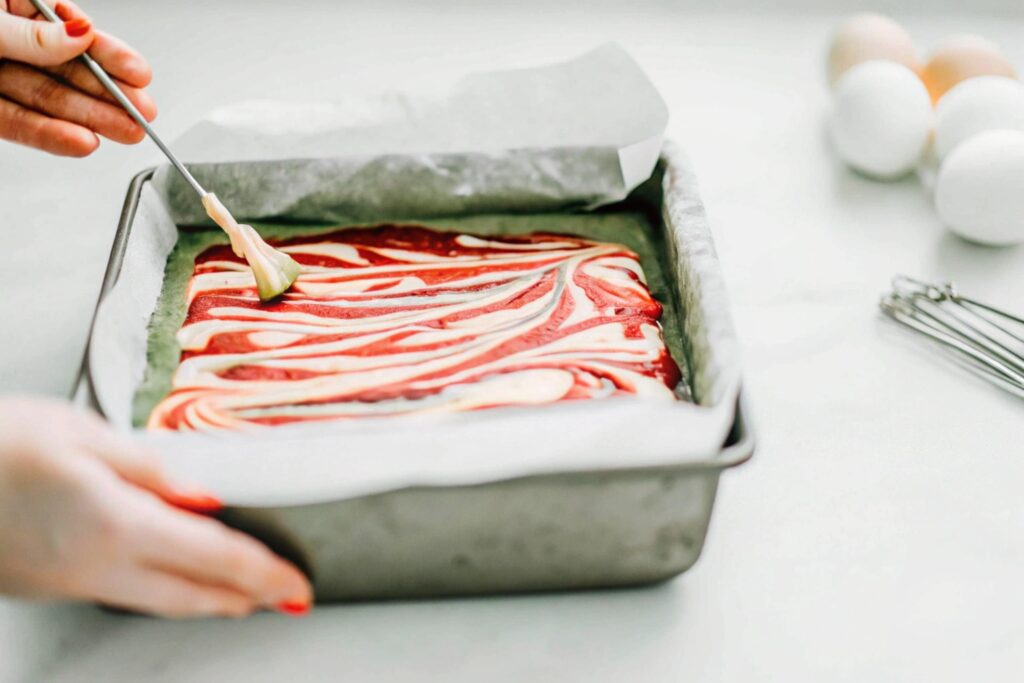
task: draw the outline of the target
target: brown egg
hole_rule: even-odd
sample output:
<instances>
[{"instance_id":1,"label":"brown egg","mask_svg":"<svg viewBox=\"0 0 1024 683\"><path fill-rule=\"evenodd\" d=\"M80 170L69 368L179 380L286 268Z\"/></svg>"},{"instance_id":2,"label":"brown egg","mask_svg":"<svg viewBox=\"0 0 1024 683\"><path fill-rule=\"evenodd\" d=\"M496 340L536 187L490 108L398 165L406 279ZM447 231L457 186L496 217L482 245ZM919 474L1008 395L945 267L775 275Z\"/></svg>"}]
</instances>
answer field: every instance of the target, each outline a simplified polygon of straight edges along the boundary
<instances>
[{"instance_id":1,"label":"brown egg","mask_svg":"<svg viewBox=\"0 0 1024 683\"><path fill-rule=\"evenodd\" d=\"M1013 66L994 43L978 36L964 35L948 39L935 50L923 68L921 76L934 103L938 101L947 91L960 82L972 77L989 75L1016 78L1016 73Z\"/></svg>"},{"instance_id":2,"label":"brown egg","mask_svg":"<svg viewBox=\"0 0 1024 683\"><path fill-rule=\"evenodd\" d=\"M916 73L920 71L920 65L913 42L904 28L894 20L883 15L867 13L853 16L842 23L833 36L830 45L827 64L827 76L830 85L834 85L841 75L852 67L862 62L874 60L884 60L896 62L906 66Z\"/></svg>"}]
</instances>

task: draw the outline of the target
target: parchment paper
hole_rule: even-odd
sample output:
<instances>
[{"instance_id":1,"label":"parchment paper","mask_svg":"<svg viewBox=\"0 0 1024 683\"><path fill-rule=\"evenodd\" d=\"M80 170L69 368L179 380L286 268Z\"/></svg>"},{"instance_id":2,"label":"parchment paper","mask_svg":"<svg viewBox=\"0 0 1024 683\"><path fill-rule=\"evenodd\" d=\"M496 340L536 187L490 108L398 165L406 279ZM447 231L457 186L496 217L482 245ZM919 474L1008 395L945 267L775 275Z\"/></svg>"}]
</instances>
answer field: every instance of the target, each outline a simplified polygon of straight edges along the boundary
<instances>
[{"instance_id":1,"label":"parchment paper","mask_svg":"<svg viewBox=\"0 0 1024 683\"><path fill-rule=\"evenodd\" d=\"M483 212L529 212L562 210L621 199L653 169L665 122L664 105L631 60L619 48L605 47L571 63L550 68L470 77L451 98L423 105L428 111L462 111L469 107L494 111L467 140L488 145L499 139L510 148L452 150L460 138L415 106L410 116L384 121L370 115L363 126L373 143L359 148L357 124L332 126L326 113L319 131L322 147L270 115L233 120L222 112L186 135L181 148L235 162L201 166L211 187L242 217L307 220L370 219ZM157 447L173 476L213 489L232 505L272 506L311 503L410 486L469 484L540 473L678 464L711 457L720 449L733 418L739 376L732 364L731 324L718 335L729 348L725 373L716 370L705 404L653 402L635 398L595 400L525 409L495 409L455 415L388 418L280 427L253 434L212 435L138 432L137 437ZM175 188L177 181L165 171L143 188L119 279L100 305L91 339L89 360L93 389L103 412L116 427L130 430L132 397L146 367L147 324L159 297L165 260L177 239L177 223L201 223L195 198ZM538 120L535 112L545 99L575 93L576 105L559 108L563 120ZM692 230L704 217L697 203L683 203L680 231ZM350 143L365 157L298 158L317 149L340 151ZM597 100L605 98L613 115L602 123ZM564 135L576 146L558 147L552 136ZM636 161L649 153L639 148L655 144L649 165ZM544 131L515 123L527 115ZM636 99L627 106L612 106L621 95ZM503 124L521 137L497 135ZM710 242L696 244L707 262ZM423 117L434 124L413 135ZM696 352L707 354L708 339L702 339ZM569 135L576 125L589 137ZM523 99L499 100L508 91ZM692 187L681 200L697 197ZM384 155L368 154L374 144ZM458 127L476 123L459 119Z\"/></svg>"}]
</instances>

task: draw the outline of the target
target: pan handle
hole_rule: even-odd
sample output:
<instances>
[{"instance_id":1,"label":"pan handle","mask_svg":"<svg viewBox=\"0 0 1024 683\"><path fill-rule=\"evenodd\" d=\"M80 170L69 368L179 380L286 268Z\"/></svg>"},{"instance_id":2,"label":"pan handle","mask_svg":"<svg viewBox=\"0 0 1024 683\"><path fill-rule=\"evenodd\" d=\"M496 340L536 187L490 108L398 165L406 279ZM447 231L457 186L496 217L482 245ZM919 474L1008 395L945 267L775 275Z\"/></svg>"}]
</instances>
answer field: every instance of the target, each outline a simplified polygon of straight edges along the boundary
<instances>
[{"instance_id":1,"label":"pan handle","mask_svg":"<svg viewBox=\"0 0 1024 683\"><path fill-rule=\"evenodd\" d=\"M103 299L112 288L120 273L133 221L138 208L143 185L152 178L156 168L149 168L134 176L130 184L118 223L101 287L88 331L81 364L70 389L69 396L73 401L79 396L81 387L88 379L89 340L91 339L97 313Z\"/></svg>"},{"instance_id":2,"label":"pan handle","mask_svg":"<svg viewBox=\"0 0 1024 683\"><path fill-rule=\"evenodd\" d=\"M731 468L744 463L752 457L755 445L755 438L748 416L749 412L746 407L746 403L741 392L737 399L734 424L729 436L728 444L713 461L723 468Z\"/></svg>"}]
</instances>

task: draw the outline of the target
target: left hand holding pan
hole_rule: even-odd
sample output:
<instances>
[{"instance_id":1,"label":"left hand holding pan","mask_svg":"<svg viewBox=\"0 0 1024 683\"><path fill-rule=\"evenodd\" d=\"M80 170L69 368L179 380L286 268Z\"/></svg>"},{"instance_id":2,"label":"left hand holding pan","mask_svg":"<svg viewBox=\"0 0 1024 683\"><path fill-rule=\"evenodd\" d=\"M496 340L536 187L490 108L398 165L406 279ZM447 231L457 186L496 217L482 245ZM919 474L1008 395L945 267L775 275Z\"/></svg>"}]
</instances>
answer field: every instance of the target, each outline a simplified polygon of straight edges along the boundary
<instances>
[{"instance_id":1,"label":"left hand holding pan","mask_svg":"<svg viewBox=\"0 0 1024 683\"><path fill-rule=\"evenodd\" d=\"M144 89L149 84L152 74L150 67L141 55L118 39L94 28L88 16L70 0L46 0L62 20L62 24L50 22L40 15L29 0L0 0L0 138L62 156L84 157L97 150L100 136L120 143L133 144L143 140L144 132L116 102L77 57L87 51L116 81L148 121L156 117L156 106Z\"/></svg>"},{"instance_id":2,"label":"left hand holding pan","mask_svg":"<svg viewBox=\"0 0 1024 683\"><path fill-rule=\"evenodd\" d=\"M208 494L189 490L165 476L158 457L118 434L96 416L59 401L0 396L0 593L30 598L84 600L167 617L243 616L260 609L273 609L296 616L308 612L313 595L308 580L295 566L274 554L263 544L196 511L214 512L221 505Z\"/></svg>"}]
</instances>

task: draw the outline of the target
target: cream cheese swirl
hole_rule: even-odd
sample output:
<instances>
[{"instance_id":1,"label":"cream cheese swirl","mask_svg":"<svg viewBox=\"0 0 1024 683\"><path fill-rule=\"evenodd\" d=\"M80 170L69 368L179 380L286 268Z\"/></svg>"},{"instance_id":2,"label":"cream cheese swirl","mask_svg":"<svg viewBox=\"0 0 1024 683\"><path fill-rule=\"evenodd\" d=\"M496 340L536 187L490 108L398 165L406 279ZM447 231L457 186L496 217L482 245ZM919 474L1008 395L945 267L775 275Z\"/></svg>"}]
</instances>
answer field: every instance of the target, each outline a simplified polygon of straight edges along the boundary
<instances>
[{"instance_id":1,"label":"cream cheese swirl","mask_svg":"<svg viewBox=\"0 0 1024 683\"><path fill-rule=\"evenodd\" d=\"M283 241L275 246L301 264L302 272L290 291L273 303L260 303L251 271L226 247L210 248L198 257L187 294L188 316L177 336L183 354L169 393L151 413L148 428L188 430L246 429L302 421L469 410L631 394L672 401L679 373L664 344L658 320L662 309L647 288L637 255L619 245L554 234L494 238L435 231L419 226L382 225Z\"/></svg>"}]
</instances>

